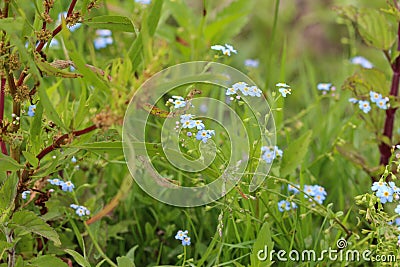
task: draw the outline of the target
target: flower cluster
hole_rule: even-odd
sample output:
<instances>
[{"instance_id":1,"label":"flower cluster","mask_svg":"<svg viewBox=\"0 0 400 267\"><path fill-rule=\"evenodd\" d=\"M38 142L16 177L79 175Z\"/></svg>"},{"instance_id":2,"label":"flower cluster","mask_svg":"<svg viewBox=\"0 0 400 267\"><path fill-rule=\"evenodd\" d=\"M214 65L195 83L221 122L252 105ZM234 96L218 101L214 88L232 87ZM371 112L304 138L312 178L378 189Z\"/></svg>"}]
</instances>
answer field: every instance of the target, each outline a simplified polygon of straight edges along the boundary
<instances>
[{"instance_id":1,"label":"flower cluster","mask_svg":"<svg viewBox=\"0 0 400 267\"><path fill-rule=\"evenodd\" d=\"M297 207L297 205L293 202L291 202L286 200L282 200L278 202L278 208L280 212L288 211L292 209L296 209Z\"/></svg>"},{"instance_id":2,"label":"flower cluster","mask_svg":"<svg viewBox=\"0 0 400 267\"><path fill-rule=\"evenodd\" d=\"M313 199L320 204L323 204L323 201L326 199L327 193L325 190L325 188L319 185L304 185L303 191L307 194L304 195L305 198L309 198L309 195ZM311 198L310 201L312 201ZM289 188L288 189L289 191Z\"/></svg>"},{"instance_id":3,"label":"flower cluster","mask_svg":"<svg viewBox=\"0 0 400 267\"><path fill-rule=\"evenodd\" d=\"M325 95L329 92L332 91L332 96L336 95L333 93L336 91L336 87L331 84L333 83L318 83L317 85L317 89L320 91L322 91L322 94Z\"/></svg>"},{"instance_id":4,"label":"flower cluster","mask_svg":"<svg viewBox=\"0 0 400 267\"><path fill-rule=\"evenodd\" d=\"M261 97L262 93L262 91L256 86L251 86L244 82L238 82L232 85L233 86L226 90L226 95L228 96L237 95L236 98L239 99L240 99L239 92L243 94L245 96L257 97ZM233 100L233 97L231 97L231 100Z\"/></svg>"},{"instance_id":5,"label":"flower cluster","mask_svg":"<svg viewBox=\"0 0 400 267\"><path fill-rule=\"evenodd\" d=\"M309 199L310 202L315 201L319 203L319 204L323 204L323 201L326 199L327 193L325 190L325 188L319 185L304 185L303 189L302 190L305 194L304 193L304 198ZM298 208L296 207L298 206L294 203L286 200L282 200L278 202L278 208L280 212L287 211ZM287 188L289 193L296 195L300 193L300 189L299 191L300 186L298 185L293 185L289 184Z\"/></svg>"},{"instance_id":6,"label":"flower cluster","mask_svg":"<svg viewBox=\"0 0 400 267\"><path fill-rule=\"evenodd\" d=\"M233 47L232 45L225 44L225 46L221 45L215 45L211 46L211 49L218 51L219 51L223 52L221 53L227 56L231 56L231 53L233 53L237 54L237 52Z\"/></svg>"},{"instance_id":7,"label":"flower cluster","mask_svg":"<svg viewBox=\"0 0 400 267\"><path fill-rule=\"evenodd\" d=\"M360 65L364 68L369 69L373 68L373 67L372 63L363 57L361 56L357 56L350 59L350 62L353 64Z\"/></svg>"},{"instance_id":8,"label":"flower cluster","mask_svg":"<svg viewBox=\"0 0 400 267\"><path fill-rule=\"evenodd\" d=\"M371 90L369 94L370 96L370 100L373 104L374 102L378 108L385 110L387 109L389 105L388 100L389 102L389 98L387 97L382 97L382 95L376 92L372 91ZM357 104L358 102L359 107L364 113L368 113L371 109L371 106L369 101L365 100L359 100L355 98L350 98L349 101L350 103Z\"/></svg>"},{"instance_id":9,"label":"flower cluster","mask_svg":"<svg viewBox=\"0 0 400 267\"><path fill-rule=\"evenodd\" d=\"M380 182L374 182L372 186L371 185L371 190L375 192L375 194L379 199L382 204L384 204L388 202L393 202L393 199L398 200L399 200L400 196L400 188L397 187L394 182L391 182L387 183L383 181L378 181ZM400 206L399 204L395 210L396 214L397 212L400 216Z\"/></svg>"},{"instance_id":10,"label":"flower cluster","mask_svg":"<svg viewBox=\"0 0 400 267\"><path fill-rule=\"evenodd\" d=\"M57 178L53 178L55 179L48 179L48 182L53 185L61 186L61 189L64 191L72 192L75 187L73 183L71 181L67 181L65 182Z\"/></svg>"},{"instance_id":11,"label":"flower cluster","mask_svg":"<svg viewBox=\"0 0 400 267\"><path fill-rule=\"evenodd\" d=\"M183 97L181 96L171 96L173 97L169 99L167 103L168 106L170 104L174 105L174 108L182 108L186 106L187 104L187 103Z\"/></svg>"},{"instance_id":12,"label":"flower cluster","mask_svg":"<svg viewBox=\"0 0 400 267\"><path fill-rule=\"evenodd\" d=\"M285 83L278 83L277 82L276 87L278 87L278 90L280 94L284 97L285 97L289 94L291 94L291 89L289 85Z\"/></svg>"},{"instance_id":13,"label":"flower cluster","mask_svg":"<svg viewBox=\"0 0 400 267\"><path fill-rule=\"evenodd\" d=\"M175 129L178 130L179 128L188 130L187 135L189 137L193 137L193 132L189 129L198 130L195 136L197 140L201 141L205 143L213 136L215 136L215 130L209 130L205 129L205 126L202 120L198 119L194 119L196 115L188 114L188 113L180 116L180 121L177 121ZM166 105L173 105L175 109L182 108L188 105L188 102L181 96L173 96L168 100Z\"/></svg>"},{"instance_id":14,"label":"flower cluster","mask_svg":"<svg viewBox=\"0 0 400 267\"><path fill-rule=\"evenodd\" d=\"M112 44L113 42L112 36L111 38L112 33L110 30L106 29L98 29L100 30L96 30L96 36L97 36L94 40L94 45L95 49L99 49L104 48L108 45Z\"/></svg>"},{"instance_id":15,"label":"flower cluster","mask_svg":"<svg viewBox=\"0 0 400 267\"><path fill-rule=\"evenodd\" d=\"M81 26L81 23L74 23L73 25L71 24L67 25L68 29L72 32L73 32ZM61 24L61 21L62 17L66 18L67 16L67 12L63 12L58 14L57 24Z\"/></svg>"},{"instance_id":16,"label":"flower cluster","mask_svg":"<svg viewBox=\"0 0 400 267\"><path fill-rule=\"evenodd\" d=\"M264 147L261 147L262 154L261 158L267 162L268 164L272 163L275 158L278 157L282 157L283 155L283 151L276 146L272 147L262 146Z\"/></svg>"},{"instance_id":17,"label":"flower cluster","mask_svg":"<svg viewBox=\"0 0 400 267\"><path fill-rule=\"evenodd\" d=\"M179 230L175 236L175 239L180 240L182 241L182 245L185 246L189 246L191 243L191 239L188 235L188 231L186 229L185 231Z\"/></svg>"},{"instance_id":18,"label":"flower cluster","mask_svg":"<svg viewBox=\"0 0 400 267\"><path fill-rule=\"evenodd\" d=\"M389 182L386 182L382 180L372 183L371 190L376 193L375 194L375 195L379 200L381 204L390 203L392 203L395 199L395 201L399 201L400 199L400 188L396 186L396 185L393 181ZM391 225L395 224L398 228L399 231L400 229L400 217L398 217L393 221L392 221L387 224ZM397 204L396 209L395 207L394 212L399 215L400 215L400 204ZM400 246L400 234L398 237L397 245Z\"/></svg>"},{"instance_id":19,"label":"flower cluster","mask_svg":"<svg viewBox=\"0 0 400 267\"><path fill-rule=\"evenodd\" d=\"M185 129L192 129L194 128L198 130L196 137L197 140L200 140L205 143L213 136L215 135L215 131L213 130L206 130L205 127L204 123L200 120L193 120L194 116L195 115L189 114L184 114L179 117L181 118L180 122L182 126L181 127ZM188 132L186 136L192 136L193 134L192 132ZM176 123L179 124L179 122Z\"/></svg>"},{"instance_id":20,"label":"flower cluster","mask_svg":"<svg viewBox=\"0 0 400 267\"><path fill-rule=\"evenodd\" d=\"M87 208L86 207L74 204L71 204L70 207L75 210L75 213L80 217L84 216L85 215L90 215L90 210Z\"/></svg>"},{"instance_id":21,"label":"flower cluster","mask_svg":"<svg viewBox=\"0 0 400 267\"><path fill-rule=\"evenodd\" d=\"M33 117L35 114L36 109L36 105L30 105L28 109L28 116Z\"/></svg>"}]
</instances>

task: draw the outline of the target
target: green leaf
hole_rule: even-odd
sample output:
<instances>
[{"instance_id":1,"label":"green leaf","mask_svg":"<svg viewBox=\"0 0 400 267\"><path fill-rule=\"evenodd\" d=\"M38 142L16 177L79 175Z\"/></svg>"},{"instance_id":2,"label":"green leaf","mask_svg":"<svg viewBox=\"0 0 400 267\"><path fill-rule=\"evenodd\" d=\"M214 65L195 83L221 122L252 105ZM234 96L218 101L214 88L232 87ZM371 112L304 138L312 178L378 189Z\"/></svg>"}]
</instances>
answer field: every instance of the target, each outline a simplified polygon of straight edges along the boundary
<instances>
[{"instance_id":1,"label":"green leaf","mask_svg":"<svg viewBox=\"0 0 400 267\"><path fill-rule=\"evenodd\" d=\"M343 88L353 91L356 96L363 95L367 95L369 98L369 92L374 91L383 95L387 95L387 90L390 86L389 82L387 81L386 76L382 71L375 69L361 69L351 76L347 78L343 85Z\"/></svg>"},{"instance_id":2,"label":"green leaf","mask_svg":"<svg viewBox=\"0 0 400 267\"><path fill-rule=\"evenodd\" d=\"M187 1L179 0L175 1L168 1L164 4L175 20L176 20L180 27L184 27L187 32L192 32L196 29L193 27L199 23L199 17L194 14L193 10L187 5Z\"/></svg>"},{"instance_id":3,"label":"green leaf","mask_svg":"<svg viewBox=\"0 0 400 267\"><path fill-rule=\"evenodd\" d=\"M118 267L135 267L135 265L133 261L129 258L125 256L121 256L123 257L117 257L117 261Z\"/></svg>"},{"instance_id":4,"label":"green leaf","mask_svg":"<svg viewBox=\"0 0 400 267\"><path fill-rule=\"evenodd\" d=\"M0 153L0 172L11 171L16 171L24 167L24 166L20 164L9 156L5 155L2 153Z\"/></svg>"},{"instance_id":5,"label":"green leaf","mask_svg":"<svg viewBox=\"0 0 400 267\"><path fill-rule=\"evenodd\" d=\"M260 267L271 266L273 263L270 258L269 255L270 255L270 251L273 250L274 246L274 242L272 241L271 236L270 226L268 222L265 222L257 235L257 238L253 246L252 250L252 254L250 255L251 265L253 267Z\"/></svg>"},{"instance_id":6,"label":"green leaf","mask_svg":"<svg viewBox=\"0 0 400 267\"><path fill-rule=\"evenodd\" d=\"M131 21L128 17L122 16L104 15L106 16L100 16L94 17L83 23L87 24L89 26L100 29L108 29L114 31L135 32L135 30L134 26Z\"/></svg>"},{"instance_id":7,"label":"green leaf","mask_svg":"<svg viewBox=\"0 0 400 267\"><path fill-rule=\"evenodd\" d=\"M85 144L73 145L69 146L72 148L77 148L87 150L96 153L101 154L105 154L105 153L109 154L109 156L113 158L121 156L123 156L122 142L121 141L117 141L111 142L105 141L107 142L86 143Z\"/></svg>"},{"instance_id":8,"label":"green leaf","mask_svg":"<svg viewBox=\"0 0 400 267\"><path fill-rule=\"evenodd\" d=\"M32 166L36 168L37 167L39 162L38 158L33 154L27 151L22 151L22 153L25 158Z\"/></svg>"},{"instance_id":9,"label":"green leaf","mask_svg":"<svg viewBox=\"0 0 400 267\"><path fill-rule=\"evenodd\" d=\"M13 244L9 243L5 241L0 240L0 259L4 258L3 257L4 252L9 249L13 247Z\"/></svg>"},{"instance_id":10,"label":"green leaf","mask_svg":"<svg viewBox=\"0 0 400 267\"><path fill-rule=\"evenodd\" d=\"M55 109L48 96L46 91L46 87L42 86L38 91L39 96L43 106L46 111L46 114L50 120L54 121L57 125L65 129L66 130L67 129L65 125L62 121L60 117ZM60 86L60 85L63 80L61 78L59 81L49 88L47 90L51 91Z\"/></svg>"},{"instance_id":11,"label":"green leaf","mask_svg":"<svg viewBox=\"0 0 400 267\"><path fill-rule=\"evenodd\" d=\"M205 31L205 35L207 40L211 40L218 43L230 39L234 36L236 36L247 23L249 18L249 14L251 11L253 5L253 1L243 0L238 0L233 2L226 8L216 15L216 20L212 22L206 27Z\"/></svg>"},{"instance_id":12,"label":"green leaf","mask_svg":"<svg viewBox=\"0 0 400 267\"><path fill-rule=\"evenodd\" d=\"M66 249L64 251L72 256L77 263L81 266L86 267L91 267L90 263L80 254L74 250Z\"/></svg>"},{"instance_id":13,"label":"green leaf","mask_svg":"<svg viewBox=\"0 0 400 267\"><path fill-rule=\"evenodd\" d=\"M30 126L30 133L29 137L30 141L30 144L32 148L32 153L37 154L39 153L41 146L41 140L42 122L43 106L41 101L40 101L36 104L36 108L35 115L32 122Z\"/></svg>"},{"instance_id":14,"label":"green leaf","mask_svg":"<svg viewBox=\"0 0 400 267\"><path fill-rule=\"evenodd\" d=\"M357 27L360 34L363 39L367 44L376 48L384 50L388 50L392 46L395 41L396 37L396 31L391 23L388 21L383 13L375 9L369 8L364 8L359 10L359 13L357 17Z\"/></svg>"},{"instance_id":15,"label":"green leaf","mask_svg":"<svg viewBox=\"0 0 400 267\"><path fill-rule=\"evenodd\" d=\"M55 67L51 64L41 58L40 54L36 53L34 55L35 62L38 68L45 74L49 76L54 76L66 78L77 78L82 76L81 74L69 72Z\"/></svg>"},{"instance_id":16,"label":"green leaf","mask_svg":"<svg viewBox=\"0 0 400 267\"><path fill-rule=\"evenodd\" d=\"M56 267L54 266L61 267L68 267L68 264L67 264L60 259L54 256L49 255L45 255L34 259L34 260L31 261L31 265L29 266L46 267Z\"/></svg>"},{"instance_id":17,"label":"green leaf","mask_svg":"<svg viewBox=\"0 0 400 267\"><path fill-rule=\"evenodd\" d=\"M14 172L13 174L9 176L1 186L0 189L0 224L5 221L4 220L8 213L7 210L9 210L11 207L16 196L17 192L17 187L19 180L16 174Z\"/></svg>"},{"instance_id":18,"label":"green leaf","mask_svg":"<svg viewBox=\"0 0 400 267\"><path fill-rule=\"evenodd\" d=\"M43 219L38 216L33 212L29 211L17 211L14 215L11 221L10 220L9 228L21 230L28 233L34 233L44 237L54 242L55 246L61 245L59 237L56 231L47 224Z\"/></svg>"},{"instance_id":19,"label":"green leaf","mask_svg":"<svg viewBox=\"0 0 400 267\"><path fill-rule=\"evenodd\" d=\"M337 6L333 8L338 14L340 16L346 19L348 19L352 21L352 22L356 22L357 18L358 9L354 6L350 5L348 6Z\"/></svg>"},{"instance_id":20,"label":"green leaf","mask_svg":"<svg viewBox=\"0 0 400 267\"><path fill-rule=\"evenodd\" d=\"M15 18L4 18L0 20L0 29L4 31L9 34L16 34L17 36L21 36L21 34L23 27L24 23L24 19L22 17L19 17Z\"/></svg>"},{"instance_id":21,"label":"green leaf","mask_svg":"<svg viewBox=\"0 0 400 267\"><path fill-rule=\"evenodd\" d=\"M93 70L93 68L88 67L85 62L83 56L78 52L74 43L71 39L71 33L68 29L63 29L62 34L65 44L69 49L69 54L77 69L83 76L83 79L89 84L95 88L95 89L92 95L98 99L103 101L107 98L111 91L109 87L106 83L105 80L100 78Z\"/></svg>"},{"instance_id":22,"label":"green leaf","mask_svg":"<svg viewBox=\"0 0 400 267\"><path fill-rule=\"evenodd\" d=\"M161 16L161 12L163 4L163 0L155 0L152 5L152 7L148 17L146 20L148 24L147 26L148 32L149 37L152 37L155 33L159 20ZM140 56L142 52L143 48L143 38L141 33L140 32L130 48L128 52L129 58L131 59L133 67L133 71L135 71L137 67L141 62L141 58Z\"/></svg>"},{"instance_id":23,"label":"green leaf","mask_svg":"<svg viewBox=\"0 0 400 267\"><path fill-rule=\"evenodd\" d=\"M74 121L75 127L79 127L87 115L87 110L89 105L87 105L87 90L86 86L82 85L80 94L79 103L78 109L75 115L75 123Z\"/></svg>"},{"instance_id":24,"label":"green leaf","mask_svg":"<svg viewBox=\"0 0 400 267\"><path fill-rule=\"evenodd\" d=\"M291 142L289 146L284 152L280 168L280 174L283 178L288 175L294 171L302 162L307 152L308 147L311 140L312 135L312 131L310 130L297 139L293 142Z\"/></svg>"}]
</instances>

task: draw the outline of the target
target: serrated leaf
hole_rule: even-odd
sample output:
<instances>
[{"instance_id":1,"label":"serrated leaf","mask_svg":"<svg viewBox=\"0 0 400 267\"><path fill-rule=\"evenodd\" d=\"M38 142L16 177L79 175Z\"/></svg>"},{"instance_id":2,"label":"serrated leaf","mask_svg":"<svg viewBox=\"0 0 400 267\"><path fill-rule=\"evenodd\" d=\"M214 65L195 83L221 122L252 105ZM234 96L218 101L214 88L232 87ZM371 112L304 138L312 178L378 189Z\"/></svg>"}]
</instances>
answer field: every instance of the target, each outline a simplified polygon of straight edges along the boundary
<instances>
[{"instance_id":1,"label":"serrated leaf","mask_svg":"<svg viewBox=\"0 0 400 267\"><path fill-rule=\"evenodd\" d=\"M355 73L351 76L347 78L343 85L343 88L353 91L357 96L362 95L366 95L369 99L369 92L374 91L383 95L383 96L388 95L388 89L390 85L385 75L382 71L375 69L361 69Z\"/></svg>"},{"instance_id":2,"label":"serrated leaf","mask_svg":"<svg viewBox=\"0 0 400 267\"><path fill-rule=\"evenodd\" d=\"M357 19L358 9L357 7L350 5L348 6L336 6L333 8L338 14L340 16L347 19L351 20L352 22L356 22Z\"/></svg>"},{"instance_id":3,"label":"serrated leaf","mask_svg":"<svg viewBox=\"0 0 400 267\"><path fill-rule=\"evenodd\" d=\"M9 156L0 153L0 172L11 171L16 171L24 167L24 166L20 164Z\"/></svg>"},{"instance_id":4,"label":"serrated leaf","mask_svg":"<svg viewBox=\"0 0 400 267\"><path fill-rule=\"evenodd\" d=\"M4 216L8 215L7 214L7 210L11 207L17 193L18 178L16 174L14 173L8 177L0 187L0 223L4 221Z\"/></svg>"},{"instance_id":5,"label":"serrated leaf","mask_svg":"<svg viewBox=\"0 0 400 267\"><path fill-rule=\"evenodd\" d=\"M49 255L45 255L34 259L30 261L31 265L29 266L44 267L56 267L54 266L61 267L68 267L68 264L67 264L60 259L54 256Z\"/></svg>"},{"instance_id":6,"label":"serrated leaf","mask_svg":"<svg viewBox=\"0 0 400 267\"><path fill-rule=\"evenodd\" d=\"M2 240L0 240L0 259L3 258L3 255L5 251L13 247L13 244L7 242Z\"/></svg>"},{"instance_id":7,"label":"serrated leaf","mask_svg":"<svg viewBox=\"0 0 400 267\"><path fill-rule=\"evenodd\" d=\"M74 250L66 249L64 251L72 256L77 263L81 266L84 267L91 267L90 263L80 254Z\"/></svg>"},{"instance_id":8,"label":"serrated leaf","mask_svg":"<svg viewBox=\"0 0 400 267\"><path fill-rule=\"evenodd\" d=\"M118 267L135 267L135 265L133 261L129 258L125 256L121 256L123 257L117 257L117 261Z\"/></svg>"},{"instance_id":9,"label":"serrated leaf","mask_svg":"<svg viewBox=\"0 0 400 267\"><path fill-rule=\"evenodd\" d=\"M386 9L380 9L382 12L388 14L392 16L397 20L395 21L400 21L400 11L395 5L391 4L388 5L390 6Z\"/></svg>"},{"instance_id":10,"label":"serrated leaf","mask_svg":"<svg viewBox=\"0 0 400 267\"><path fill-rule=\"evenodd\" d=\"M357 23L357 28L360 34L363 39L367 44L376 48L384 50L388 50L392 46L395 41L396 37L396 31L393 26L386 18L384 14L375 9L369 8L364 8L359 10L356 23Z\"/></svg>"},{"instance_id":11,"label":"serrated leaf","mask_svg":"<svg viewBox=\"0 0 400 267\"><path fill-rule=\"evenodd\" d=\"M273 263L269 257L270 253L269 253L274 247L274 243L271 238L270 224L267 222L265 222L260 230L257 235L257 238L253 246L252 250L252 254L250 255L251 265L253 267L262 267L271 266Z\"/></svg>"},{"instance_id":12,"label":"serrated leaf","mask_svg":"<svg viewBox=\"0 0 400 267\"><path fill-rule=\"evenodd\" d=\"M25 158L32 166L36 168L37 167L39 162L38 158L33 154L27 151L22 151L22 153Z\"/></svg>"},{"instance_id":13,"label":"serrated leaf","mask_svg":"<svg viewBox=\"0 0 400 267\"><path fill-rule=\"evenodd\" d=\"M54 242L55 246L61 245L59 237L56 231L47 224L43 219L38 216L33 212L29 211L19 211L14 213L13 217L9 224L9 228L22 230L23 231L37 234L46 238Z\"/></svg>"},{"instance_id":14,"label":"serrated leaf","mask_svg":"<svg viewBox=\"0 0 400 267\"><path fill-rule=\"evenodd\" d=\"M94 17L85 22L87 25L95 28L102 29L108 29L114 31L135 32L135 30L134 26L131 21L128 17L122 16L106 15L104 16L100 16Z\"/></svg>"},{"instance_id":15,"label":"serrated leaf","mask_svg":"<svg viewBox=\"0 0 400 267\"><path fill-rule=\"evenodd\" d=\"M297 139L290 143L288 148L284 152L280 168L280 176L284 177L292 173L302 162L307 152L310 141L311 141L312 131L310 130Z\"/></svg>"}]
</instances>

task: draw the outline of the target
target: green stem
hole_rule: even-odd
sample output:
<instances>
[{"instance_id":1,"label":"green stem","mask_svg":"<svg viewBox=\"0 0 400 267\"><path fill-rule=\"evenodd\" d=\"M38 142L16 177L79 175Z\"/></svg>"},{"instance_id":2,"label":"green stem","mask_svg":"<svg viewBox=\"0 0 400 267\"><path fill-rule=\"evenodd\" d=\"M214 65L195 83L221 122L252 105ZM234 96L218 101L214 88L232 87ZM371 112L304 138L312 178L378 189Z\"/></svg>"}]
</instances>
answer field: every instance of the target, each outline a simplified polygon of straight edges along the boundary
<instances>
[{"instance_id":1,"label":"green stem","mask_svg":"<svg viewBox=\"0 0 400 267\"><path fill-rule=\"evenodd\" d=\"M184 258L183 260L182 267L186 266L185 265L186 259L186 254L187 250L186 252L186 246L183 246L184 250Z\"/></svg>"},{"instance_id":2,"label":"green stem","mask_svg":"<svg viewBox=\"0 0 400 267\"><path fill-rule=\"evenodd\" d=\"M84 225L95 247L99 253L103 258L104 259L111 265L109 266L118 267L110 258L108 258L99 245L92 233L89 226L84 221Z\"/></svg>"}]
</instances>

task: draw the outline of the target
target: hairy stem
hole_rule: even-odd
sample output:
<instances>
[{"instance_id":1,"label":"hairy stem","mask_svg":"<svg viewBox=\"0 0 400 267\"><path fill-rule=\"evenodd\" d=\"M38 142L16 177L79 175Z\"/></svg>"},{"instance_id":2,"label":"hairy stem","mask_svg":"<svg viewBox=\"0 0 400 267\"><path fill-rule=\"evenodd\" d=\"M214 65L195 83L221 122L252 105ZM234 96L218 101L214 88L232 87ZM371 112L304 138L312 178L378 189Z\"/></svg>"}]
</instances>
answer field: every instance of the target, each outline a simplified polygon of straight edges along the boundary
<instances>
[{"instance_id":1,"label":"hairy stem","mask_svg":"<svg viewBox=\"0 0 400 267\"><path fill-rule=\"evenodd\" d=\"M19 122L16 117L20 117L20 103L15 100L14 101L14 97L16 94L17 88L15 83L13 74L11 73L7 70L7 80L10 91L13 98L13 113L16 115L13 119L13 123L11 132L16 133L19 129ZM20 147L11 145L10 148L10 154L12 158L18 162L20 162Z\"/></svg>"},{"instance_id":2,"label":"hairy stem","mask_svg":"<svg viewBox=\"0 0 400 267\"><path fill-rule=\"evenodd\" d=\"M4 118L5 100L5 88L6 80L3 76L1 79L0 92L0 127L4 127ZM1 151L4 155L8 155L8 154L5 142L0 137L0 143Z\"/></svg>"},{"instance_id":3,"label":"hairy stem","mask_svg":"<svg viewBox=\"0 0 400 267\"><path fill-rule=\"evenodd\" d=\"M15 265L15 247L13 246L8 252L8 267L14 267ZM13 231L6 228L6 239L8 243L13 243Z\"/></svg>"}]
</instances>

